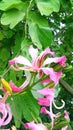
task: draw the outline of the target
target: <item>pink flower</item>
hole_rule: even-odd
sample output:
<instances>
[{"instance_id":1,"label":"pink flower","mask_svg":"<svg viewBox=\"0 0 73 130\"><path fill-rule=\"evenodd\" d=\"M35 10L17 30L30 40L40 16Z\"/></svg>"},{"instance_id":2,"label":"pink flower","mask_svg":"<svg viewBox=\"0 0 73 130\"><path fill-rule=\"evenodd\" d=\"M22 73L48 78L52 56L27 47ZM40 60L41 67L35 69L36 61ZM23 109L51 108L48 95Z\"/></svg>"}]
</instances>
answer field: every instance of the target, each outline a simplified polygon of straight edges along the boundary
<instances>
[{"instance_id":1,"label":"pink flower","mask_svg":"<svg viewBox=\"0 0 73 130\"><path fill-rule=\"evenodd\" d=\"M62 72L61 71L57 72L54 71L53 68L40 68L45 74L49 76L49 78L47 78L47 83L49 83L49 81L54 81L54 85L55 83L54 87L55 86L58 84L60 77L61 79ZM46 78L44 81L42 79L42 83L45 83L46 82Z\"/></svg>"},{"instance_id":2,"label":"pink flower","mask_svg":"<svg viewBox=\"0 0 73 130\"><path fill-rule=\"evenodd\" d=\"M10 83L10 87L11 87L13 92L20 92L29 84L30 78L31 77L27 77L27 78L23 84L19 87L17 87L11 80Z\"/></svg>"},{"instance_id":3,"label":"pink flower","mask_svg":"<svg viewBox=\"0 0 73 130\"><path fill-rule=\"evenodd\" d=\"M64 111L64 115L65 119L67 119L68 121L69 117L68 113L65 109Z\"/></svg>"},{"instance_id":4,"label":"pink flower","mask_svg":"<svg viewBox=\"0 0 73 130\"><path fill-rule=\"evenodd\" d=\"M38 57L38 49L33 48L32 44L29 49L29 53L32 59L31 63L27 58L26 58L22 56L15 57L15 58L9 61L9 63L14 69L15 70L25 70L29 71L38 72L40 77L42 77L43 73L47 75L48 76L47 81L48 84L50 80L51 82L51 80L54 81L54 86L55 86L57 85L60 78L62 74L62 73L61 71L57 72L54 71L54 69L47 66L46 68L46 65L49 65L50 66L49 64L53 63L57 63L61 65L60 66L64 67L65 65L66 58L65 56L53 58L46 58L46 57L49 53L51 57L52 56L54 55L54 52L51 52L49 48L47 48L43 51L42 52ZM46 78L45 80L42 80L41 84L42 83L46 82ZM19 64L23 65L21 68L19 65Z\"/></svg>"},{"instance_id":5,"label":"pink flower","mask_svg":"<svg viewBox=\"0 0 73 130\"><path fill-rule=\"evenodd\" d=\"M3 126L7 125L8 124L9 124L12 118L11 110L10 109L10 105L9 104L5 104L1 102L0 103L0 115L1 113L0 120L0 127Z\"/></svg>"},{"instance_id":6,"label":"pink flower","mask_svg":"<svg viewBox=\"0 0 73 130\"><path fill-rule=\"evenodd\" d=\"M46 130L46 127L42 124L41 123L35 124L33 120L32 122L28 123L25 123L24 126L26 129L37 130Z\"/></svg>"},{"instance_id":7,"label":"pink flower","mask_svg":"<svg viewBox=\"0 0 73 130\"><path fill-rule=\"evenodd\" d=\"M52 58L47 58L44 62L43 64L44 66L48 64L54 63L58 63L63 67L67 66L66 65L65 63L66 61L66 57L64 56L60 57Z\"/></svg>"},{"instance_id":8,"label":"pink flower","mask_svg":"<svg viewBox=\"0 0 73 130\"><path fill-rule=\"evenodd\" d=\"M50 102L49 98L45 97L46 98L38 98L38 104L42 106L50 106Z\"/></svg>"},{"instance_id":9,"label":"pink flower","mask_svg":"<svg viewBox=\"0 0 73 130\"><path fill-rule=\"evenodd\" d=\"M43 113L48 115L48 117L49 115L52 121L52 126L51 130L53 129L54 125L54 118L57 117L54 113L53 115L52 109L51 111L49 111L44 107L42 107L40 111L40 113Z\"/></svg>"},{"instance_id":10,"label":"pink flower","mask_svg":"<svg viewBox=\"0 0 73 130\"><path fill-rule=\"evenodd\" d=\"M62 130L67 130L68 126L66 126L61 129Z\"/></svg>"},{"instance_id":11,"label":"pink flower","mask_svg":"<svg viewBox=\"0 0 73 130\"><path fill-rule=\"evenodd\" d=\"M64 112L64 116L66 120L69 120L69 116L67 111L65 109ZM67 130L68 126L66 126L61 129L62 130Z\"/></svg>"},{"instance_id":12,"label":"pink flower","mask_svg":"<svg viewBox=\"0 0 73 130\"><path fill-rule=\"evenodd\" d=\"M38 98L38 103L42 106L50 106L50 103L53 102L54 98L54 88L47 88L46 86L46 88L39 90L36 91L45 96L44 98L40 97L42 98Z\"/></svg>"},{"instance_id":13,"label":"pink flower","mask_svg":"<svg viewBox=\"0 0 73 130\"><path fill-rule=\"evenodd\" d=\"M43 113L48 114L50 117L52 121L52 129L54 126L54 117L57 117L55 116L57 115L53 114L52 109L52 103L54 99L54 88L47 88L47 87L41 90L38 90L39 93L44 94L42 95L46 97L42 98L38 98L38 103L42 106L50 106L50 111L49 111L44 107L41 108L40 112Z\"/></svg>"},{"instance_id":14,"label":"pink flower","mask_svg":"<svg viewBox=\"0 0 73 130\"><path fill-rule=\"evenodd\" d=\"M54 98L54 88L50 88L46 87L47 88L44 88L36 91L38 92L44 95L44 96L48 96L52 98L53 96Z\"/></svg>"},{"instance_id":15,"label":"pink flower","mask_svg":"<svg viewBox=\"0 0 73 130\"><path fill-rule=\"evenodd\" d=\"M34 49L32 45L31 45L29 49L29 53L32 59L32 62L31 62L26 58L22 56L19 56L9 61L9 63L12 67L13 66L14 69L17 70L26 70L36 72L40 71L39 70L39 68L43 66L43 61L44 63L45 57L48 53L49 54L52 56L54 55L54 52L52 52L51 53L50 48L48 48L43 51L42 52L39 57L38 54L38 49ZM25 65L23 67L19 67L18 64L20 64ZM14 62L16 66L15 68L14 66Z\"/></svg>"}]
</instances>

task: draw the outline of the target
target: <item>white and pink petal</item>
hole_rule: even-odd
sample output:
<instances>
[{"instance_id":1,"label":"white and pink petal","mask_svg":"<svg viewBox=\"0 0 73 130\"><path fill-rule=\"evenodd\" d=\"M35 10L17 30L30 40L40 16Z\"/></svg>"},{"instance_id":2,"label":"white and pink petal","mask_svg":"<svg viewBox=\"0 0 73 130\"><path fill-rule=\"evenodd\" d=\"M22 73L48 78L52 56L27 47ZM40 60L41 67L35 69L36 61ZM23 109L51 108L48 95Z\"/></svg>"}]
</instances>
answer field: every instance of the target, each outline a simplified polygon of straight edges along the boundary
<instances>
[{"instance_id":1,"label":"white and pink petal","mask_svg":"<svg viewBox=\"0 0 73 130\"><path fill-rule=\"evenodd\" d=\"M67 66L66 65L65 63L66 61L66 57L64 56L60 57L52 58L48 58L44 61L43 66L47 65L48 64L54 63L58 63L63 67Z\"/></svg>"}]
</instances>

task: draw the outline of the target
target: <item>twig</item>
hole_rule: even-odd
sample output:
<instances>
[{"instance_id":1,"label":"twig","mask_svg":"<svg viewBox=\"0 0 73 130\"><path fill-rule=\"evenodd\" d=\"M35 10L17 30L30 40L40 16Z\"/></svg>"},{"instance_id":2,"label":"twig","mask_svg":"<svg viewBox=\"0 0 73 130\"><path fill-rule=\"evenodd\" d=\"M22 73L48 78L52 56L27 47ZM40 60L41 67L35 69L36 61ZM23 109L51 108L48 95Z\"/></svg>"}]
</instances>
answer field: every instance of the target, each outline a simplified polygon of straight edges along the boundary
<instances>
[{"instance_id":1,"label":"twig","mask_svg":"<svg viewBox=\"0 0 73 130\"><path fill-rule=\"evenodd\" d=\"M65 81L63 79L59 79L61 80L59 81L62 86L72 95L73 95L73 90L71 86Z\"/></svg>"}]
</instances>

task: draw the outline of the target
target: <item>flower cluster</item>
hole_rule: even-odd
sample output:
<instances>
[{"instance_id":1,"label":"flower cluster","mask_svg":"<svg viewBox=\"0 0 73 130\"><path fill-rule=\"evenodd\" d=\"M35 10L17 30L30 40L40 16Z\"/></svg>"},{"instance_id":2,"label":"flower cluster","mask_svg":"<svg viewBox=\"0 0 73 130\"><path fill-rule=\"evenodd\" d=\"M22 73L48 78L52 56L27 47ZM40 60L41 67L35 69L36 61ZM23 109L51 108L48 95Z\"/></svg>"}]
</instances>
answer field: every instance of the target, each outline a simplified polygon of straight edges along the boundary
<instances>
[{"instance_id":1,"label":"flower cluster","mask_svg":"<svg viewBox=\"0 0 73 130\"><path fill-rule=\"evenodd\" d=\"M9 124L12 119L12 115L9 103L5 104L5 102L7 98L9 95L8 91L7 93L5 93L4 97L1 97L0 102L0 127L4 126L8 124Z\"/></svg>"},{"instance_id":2,"label":"flower cluster","mask_svg":"<svg viewBox=\"0 0 73 130\"><path fill-rule=\"evenodd\" d=\"M4 87L3 91L5 92L9 92L11 94L15 92L21 93L19 92L24 91L28 91L27 86L29 86L28 88L31 90L34 86L36 83L41 82L39 83L42 84L42 89L38 90L35 90L40 94L42 94L42 97L40 97L36 100L38 100L38 104L41 106L40 113L42 113L47 114L50 118L52 122L51 125L51 130L54 128L54 120L59 117L59 114L54 114L52 109L52 105L54 101L55 86L58 84L60 77L61 79L62 73L62 68L66 66L65 61L66 63L66 58L65 56L59 57L53 57L55 56L54 52L51 51L50 48L45 49L39 56L38 53L38 49L36 49L31 45L29 48L29 53L32 59L31 60L31 61L24 57L20 55L16 57L9 61L10 66L16 71L25 70L23 71L28 71L32 74L31 75L26 77L26 79L23 84L19 87L17 87L11 80L9 84L3 79L1 81ZM0 105L0 112L2 113L2 117L0 119L0 126L8 124L11 120L12 116L11 115L9 104L4 104L1 100ZM47 127L41 123L36 124L33 120L32 122L26 123L25 122L24 126L26 129L37 130L47 130ZM35 82L35 80L32 81L34 82L31 82L33 73L35 73L35 78L36 80L36 74L38 77L38 82ZM65 116L67 120L69 118L65 110ZM67 126L65 126L61 129L64 130L68 129L67 128ZM8 114L8 117L5 121L5 119ZM49 107L49 109L48 111L46 107ZM31 83L31 87L30 85ZM62 108L61 106L60 108ZM64 104L63 105L64 107Z\"/></svg>"}]
</instances>

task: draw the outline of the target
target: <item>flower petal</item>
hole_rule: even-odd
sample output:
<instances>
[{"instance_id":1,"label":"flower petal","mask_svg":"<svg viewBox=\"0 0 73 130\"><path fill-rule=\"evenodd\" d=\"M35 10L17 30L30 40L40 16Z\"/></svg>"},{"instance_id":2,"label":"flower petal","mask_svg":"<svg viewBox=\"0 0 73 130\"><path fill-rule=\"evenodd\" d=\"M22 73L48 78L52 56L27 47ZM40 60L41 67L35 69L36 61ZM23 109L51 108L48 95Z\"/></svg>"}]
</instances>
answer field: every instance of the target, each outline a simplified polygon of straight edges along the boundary
<instances>
[{"instance_id":1,"label":"flower petal","mask_svg":"<svg viewBox=\"0 0 73 130\"><path fill-rule=\"evenodd\" d=\"M51 82L50 78L47 78L43 80L39 83L43 84L46 83L50 83Z\"/></svg>"},{"instance_id":2,"label":"flower petal","mask_svg":"<svg viewBox=\"0 0 73 130\"><path fill-rule=\"evenodd\" d=\"M15 85L12 81L10 81L10 85L12 89L12 92L21 92L23 90L21 89Z\"/></svg>"},{"instance_id":3,"label":"flower petal","mask_svg":"<svg viewBox=\"0 0 73 130\"><path fill-rule=\"evenodd\" d=\"M47 98L38 98L38 104L40 104L42 106L50 106L50 100Z\"/></svg>"},{"instance_id":4,"label":"flower petal","mask_svg":"<svg viewBox=\"0 0 73 130\"><path fill-rule=\"evenodd\" d=\"M49 95L54 97L54 88L46 88L48 87L41 89L42 90L38 90L36 91L44 95L45 96L49 96Z\"/></svg>"},{"instance_id":5,"label":"flower petal","mask_svg":"<svg viewBox=\"0 0 73 130\"><path fill-rule=\"evenodd\" d=\"M28 85L30 80L30 76L28 76L24 83L19 87L18 87L11 81L10 80L10 85L12 89L13 92L20 92Z\"/></svg>"},{"instance_id":6,"label":"flower petal","mask_svg":"<svg viewBox=\"0 0 73 130\"><path fill-rule=\"evenodd\" d=\"M32 122L28 123L25 123L24 126L26 129L37 130L46 130L46 127L42 124L41 123L35 124L33 120Z\"/></svg>"},{"instance_id":7,"label":"flower petal","mask_svg":"<svg viewBox=\"0 0 73 130\"><path fill-rule=\"evenodd\" d=\"M54 117L56 117L56 115L51 112L50 112L44 107L42 107L40 111L40 113L43 113L49 115L52 121L52 129L54 126Z\"/></svg>"},{"instance_id":8,"label":"flower petal","mask_svg":"<svg viewBox=\"0 0 73 130\"><path fill-rule=\"evenodd\" d=\"M12 113L11 115L10 105L8 104L6 104L6 107L8 112L8 116L6 120L4 121L2 125L4 126L5 125L9 124L9 123L12 119Z\"/></svg>"},{"instance_id":9,"label":"flower petal","mask_svg":"<svg viewBox=\"0 0 73 130\"><path fill-rule=\"evenodd\" d=\"M66 65L65 63L66 61L66 57L64 56L60 57L52 58L48 58L44 61L43 66L47 65L48 64L54 63L58 63L63 67L67 66Z\"/></svg>"},{"instance_id":10,"label":"flower petal","mask_svg":"<svg viewBox=\"0 0 73 130\"><path fill-rule=\"evenodd\" d=\"M2 117L0 117L0 127L6 125L10 122L12 118L12 114L11 113L9 104L5 104L0 102L0 112L2 115Z\"/></svg>"},{"instance_id":11,"label":"flower petal","mask_svg":"<svg viewBox=\"0 0 73 130\"><path fill-rule=\"evenodd\" d=\"M25 65L29 67L31 67L32 66L29 60L26 58L20 55L20 56L17 57L9 61L10 66L11 65L14 65L14 63L17 63Z\"/></svg>"},{"instance_id":12,"label":"flower petal","mask_svg":"<svg viewBox=\"0 0 73 130\"><path fill-rule=\"evenodd\" d=\"M30 54L32 58L32 62L34 62L38 56L38 49L33 48L32 44L29 49L29 54Z\"/></svg>"},{"instance_id":13,"label":"flower petal","mask_svg":"<svg viewBox=\"0 0 73 130\"><path fill-rule=\"evenodd\" d=\"M5 106L5 104L1 102L0 103L0 112L2 115L2 119L0 116L0 128L2 126L3 122L7 116L7 112Z\"/></svg>"},{"instance_id":14,"label":"flower petal","mask_svg":"<svg viewBox=\"0 0 73 130\"><path fill-rule=\"evenodd\" d=\"M55 85L57 84L62 74L62 72L61 71L57 72L54 71L53 68L40 68L45 74L49 76L52 81L54 81Z\"/></svg>"},{"instance_id":15,"label":"flower petal","mask_svg":"<svg viewBox=\"0 0 73 130\"><path fill-rule=\"evenodd\" d=\"M66 126L61 129L62 130L67 130L68 126Z\"/></svg>"},{"instance_id":16,"label":"flower petal","mask_svg":"<svg viewBox=\"0 0 73 130\"><path fill-rule=\"evenodd\" d=\"M43 59L47 54L51 54L49 55L54 56L54 52L51 51L50 48L47 48L43 51L42 51L39 57L39 59Z\"/></svg>"},{"instance_id":17,"label":"flower petal","mask_svg":"<svg viewBox=\"0 0 73 130\"><path fill-rule=\"evenodd\" d=\"M68 121L69 117L68 112L65 110L64 109L64 113L65 119L67 119Z\"/></svg>"}]
</instances>

